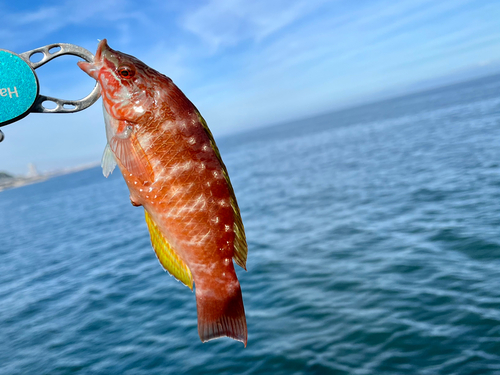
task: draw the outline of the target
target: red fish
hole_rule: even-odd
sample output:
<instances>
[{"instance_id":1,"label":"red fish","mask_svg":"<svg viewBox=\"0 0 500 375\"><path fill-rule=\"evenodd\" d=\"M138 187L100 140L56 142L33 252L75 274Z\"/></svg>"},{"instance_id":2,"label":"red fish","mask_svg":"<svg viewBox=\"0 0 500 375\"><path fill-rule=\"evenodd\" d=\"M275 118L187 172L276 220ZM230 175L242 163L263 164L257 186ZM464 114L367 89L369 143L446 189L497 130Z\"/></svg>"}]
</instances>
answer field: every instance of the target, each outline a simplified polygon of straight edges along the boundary
<instances>
[{"instance_id":1,"label":"red fish","mask_svg":"<svg viewBox=\"0 0 500 375\"><path fill-rule=\"evenodd\" d=\"M160 263L169 273L192 289L194 280L198 315L198 331L202 342L226 336L247 344L247 327L240 285L235 272L233 260L246 270L247 246L242 219L228 174L212 135L204 120L196 108L170 79L132 56L112 50L103 39L99 44L93 63L79 62L79 67L99 82L102 94L108 143L102 159L103 174L107 177L118 164L130 191L130 198L133 206L143 206L152 244Z\"/></svg>"}]
</instances>

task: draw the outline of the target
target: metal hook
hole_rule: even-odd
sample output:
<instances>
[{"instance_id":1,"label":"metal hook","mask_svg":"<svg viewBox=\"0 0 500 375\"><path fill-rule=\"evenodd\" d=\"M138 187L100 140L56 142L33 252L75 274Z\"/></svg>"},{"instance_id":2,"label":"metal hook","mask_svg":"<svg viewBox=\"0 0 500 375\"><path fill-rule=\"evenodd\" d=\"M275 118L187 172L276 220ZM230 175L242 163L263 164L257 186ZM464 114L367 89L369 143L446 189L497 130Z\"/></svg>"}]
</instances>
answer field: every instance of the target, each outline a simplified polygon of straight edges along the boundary
<instances>
[{"instance_id":1,"label":"metal hook","mask_svg":"<svg viewBox=\"0 0 500 375\"><path fill-rule=\"evenodd\" d=\"M63 55L74 55L84 59L88 62L93 62L94 55L84 48L72 44L62 43L56 43L38 48L19 54L20 57L25 60L34 70L53 59ZM97 82L95 86L89 95L82 99L78 100L65 100L42 95L38 95L30 111L34 113L68 113L77 112L87 108L96 102L100 96L100 88ZM33 62L29 59L36 53L43 53L43 58L38 62ZM46 108L42 104L47 101L55 103L56 107L52 109ZM60 48L56 51L50 52L56 48Z\"/></svg>"}]
</instances>

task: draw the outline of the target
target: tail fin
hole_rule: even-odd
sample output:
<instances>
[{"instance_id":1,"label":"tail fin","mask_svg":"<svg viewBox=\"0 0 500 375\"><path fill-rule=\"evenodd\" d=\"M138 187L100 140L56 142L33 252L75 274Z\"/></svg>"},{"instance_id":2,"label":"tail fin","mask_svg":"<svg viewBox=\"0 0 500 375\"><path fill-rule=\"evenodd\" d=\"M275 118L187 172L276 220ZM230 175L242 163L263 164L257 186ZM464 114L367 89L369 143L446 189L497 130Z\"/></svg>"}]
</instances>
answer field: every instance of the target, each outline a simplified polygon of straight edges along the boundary
<instances>
[{"instance_id":1,"label":"tail fin","mask_svg":"<svg viewBox=\"0 0 500 375\"><path fill-rule=\"evenodd\" d=\"M247 326L240 285L236 280L236 286L233 290L232 295L227 295L222 298L209 290L203 290L203 288L199 288L195 281L198 316L198 330L201 341L204 342L221 337L227 336L235 340L243 342L246 348L247 342Z\"/></svg>"}]
</instances>

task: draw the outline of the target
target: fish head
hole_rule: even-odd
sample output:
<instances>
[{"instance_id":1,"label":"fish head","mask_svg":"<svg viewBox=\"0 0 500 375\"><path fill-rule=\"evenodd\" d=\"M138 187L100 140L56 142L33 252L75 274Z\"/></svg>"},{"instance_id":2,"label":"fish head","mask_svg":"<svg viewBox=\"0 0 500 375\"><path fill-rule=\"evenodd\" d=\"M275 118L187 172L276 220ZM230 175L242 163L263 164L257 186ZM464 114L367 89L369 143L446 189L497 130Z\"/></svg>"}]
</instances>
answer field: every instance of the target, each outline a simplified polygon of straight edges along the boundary
<instances>
[{"instance_id":1,"label":"fish head","mask_svg":"<svg viewBox=\"0 0 500 375\"><path fill-rule=\"evenodd\" d=\"M155 83L156 79L151 78L156 77L160 74L139 60L134 57L112 49L108 45L105 38L99 44L94 59L91 63L82 61L78 63L79 67L90 76L98 81L100 85L105 109L109 115L117 120L135 123L139 122L147 113L152 114L155 104ZM168 78L162 75L164 79Z\"/></svg>"}]
</instances>

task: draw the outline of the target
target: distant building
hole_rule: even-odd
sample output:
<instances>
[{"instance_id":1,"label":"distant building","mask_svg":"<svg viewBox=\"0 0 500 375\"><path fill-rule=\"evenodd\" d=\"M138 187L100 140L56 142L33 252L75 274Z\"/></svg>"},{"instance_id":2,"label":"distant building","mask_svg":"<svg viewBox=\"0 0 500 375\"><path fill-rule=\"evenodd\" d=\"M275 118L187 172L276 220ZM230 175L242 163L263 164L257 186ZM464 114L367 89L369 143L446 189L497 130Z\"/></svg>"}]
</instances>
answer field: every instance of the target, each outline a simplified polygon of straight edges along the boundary
<instances>
[{"instance_id":1,"label":"distant building","mask_svg":"<svg viewBox=\"0 0 500 375\"><path fill-rule=\"evenodd\" d=\"M27 177L37 177L39 176L39 172L37 171L36 166L32 163L31 162L28 166L28 172Z\"/></svg>"}]
</instances>

